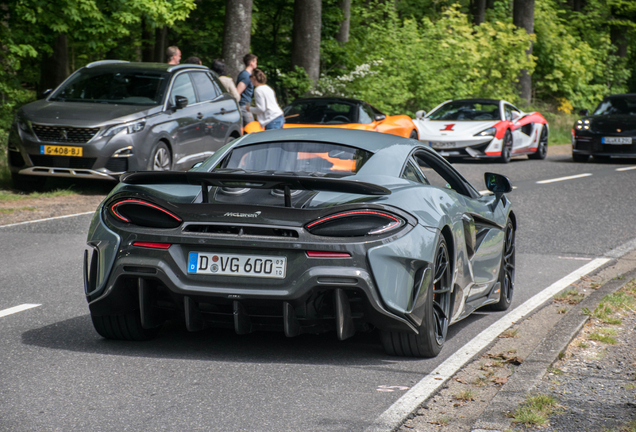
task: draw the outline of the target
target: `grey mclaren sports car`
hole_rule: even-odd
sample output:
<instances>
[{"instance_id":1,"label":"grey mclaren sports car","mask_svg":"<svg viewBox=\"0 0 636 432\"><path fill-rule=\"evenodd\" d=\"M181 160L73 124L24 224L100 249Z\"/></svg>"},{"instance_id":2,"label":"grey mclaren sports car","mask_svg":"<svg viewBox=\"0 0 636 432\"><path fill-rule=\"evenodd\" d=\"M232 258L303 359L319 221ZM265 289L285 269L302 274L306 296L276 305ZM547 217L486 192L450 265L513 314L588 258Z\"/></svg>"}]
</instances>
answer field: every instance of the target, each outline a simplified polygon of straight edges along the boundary
<instances>
[{"instance_id":1,"label":"grey mclaren sports car","mask_svg":"<svg viewBox=\"0 0 636 432\"><path fill-rule=\"evenodd\" d=\"M84 262L85 292L95 330L106 339L145 340L155 337L166 320L183 320L189 332L211 327L233 328L239 335L261 330L282 331L288 336L334 331L341 341L360 331L378 330L386 352L394 356L436 357L445 342L448 327L483 306L502 311L509 307L514 292L516 219L505 193L512 189L509 179L497 174L485 173L486 186L493 194L483 196L438 154L418 141L381 133L351 130L307 128L269 131L245 136L223 147L199 166L187 172L128 172L96 211L90 228Z\"/></svg>"}]
</instances>

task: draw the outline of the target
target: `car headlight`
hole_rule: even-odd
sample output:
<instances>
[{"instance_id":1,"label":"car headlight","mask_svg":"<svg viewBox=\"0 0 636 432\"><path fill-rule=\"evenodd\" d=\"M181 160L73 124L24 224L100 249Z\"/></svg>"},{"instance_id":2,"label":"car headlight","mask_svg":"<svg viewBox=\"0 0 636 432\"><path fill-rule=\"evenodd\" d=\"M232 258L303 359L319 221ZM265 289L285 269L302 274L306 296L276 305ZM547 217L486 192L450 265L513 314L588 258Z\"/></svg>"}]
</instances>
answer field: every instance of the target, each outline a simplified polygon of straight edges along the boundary
<instances>
[{"instance_id":1,"label":"car headlight","mask_svg":"<svg viewBox=\"0 0 636 432\"><path fill-rule=\"evenodd\" d=\"M137 133L143 130L147 120L143 119L136 121L127 123L113 126L106 130L103 136L107 137L109 136L113 136L125 130L129 134Z\"/></svg>"},{"instance_id":2,"label":"car headlight","mask_svg":"<svg viewBox=\"0 0 636 432\"><path fill-rule=\"evenodd\" d=\"M587 119L580 119L576 121L575 128L578 130L588 130L590 126L590 121Z\"/></svg>"},{"instance_id":3,"label":"car headlight","mask_svg":"<svg viewBox=\"0 0 636 432\"><path fill-rule=\"evenodd\" d=\"M305 228L313 235L336 237L354 237L388 233L400 228L405 225L405 221L401 218L383 211L371 210L353 210L328 216L307 224Z\"/></svg>"},{"instance_id":4,"label":"car headlight","mask_svg":"<svg viewBox=\"0 0 636 432\"><path fill-rule=\"evenodd\" d=\"M14 121L18 126L20 129L26 132L31 132L31 121L30 121L26 119L22 116L20 114L16 113L14 117Z\"/></svg>"},{"instance_id":5,"label":"car headlight","mask_svg":"<svg viewBox=\"0 0 636 432\"><path fill-rule=\"evenodd\" d=\"M494 137L495 136L497 131L495 127L491 127L478 133L473 136L490 136Z\"/></svg>"}]
</instances>

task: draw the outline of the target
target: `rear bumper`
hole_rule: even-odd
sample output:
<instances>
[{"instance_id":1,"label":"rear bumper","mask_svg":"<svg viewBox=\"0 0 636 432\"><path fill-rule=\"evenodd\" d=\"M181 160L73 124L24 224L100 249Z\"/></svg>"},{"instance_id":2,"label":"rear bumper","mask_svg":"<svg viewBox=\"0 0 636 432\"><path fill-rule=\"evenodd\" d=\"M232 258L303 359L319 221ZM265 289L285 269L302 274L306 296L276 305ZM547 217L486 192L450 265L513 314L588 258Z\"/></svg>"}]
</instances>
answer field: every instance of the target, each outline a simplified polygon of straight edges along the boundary
<instances>
[{"instance_id":1,"label":"rear bumper","mask_svg":"<svg viewBox=\"0 0 636 432\"><path fill-rule=\"evenodd\" d=\"M602 144L599 137L577 137L572 140L572 150L573 154L587 155L608 156L631 158L632 157L636 158L636 139L633 139L633 143L629 145Z\"/></svg>"}]
</instances>

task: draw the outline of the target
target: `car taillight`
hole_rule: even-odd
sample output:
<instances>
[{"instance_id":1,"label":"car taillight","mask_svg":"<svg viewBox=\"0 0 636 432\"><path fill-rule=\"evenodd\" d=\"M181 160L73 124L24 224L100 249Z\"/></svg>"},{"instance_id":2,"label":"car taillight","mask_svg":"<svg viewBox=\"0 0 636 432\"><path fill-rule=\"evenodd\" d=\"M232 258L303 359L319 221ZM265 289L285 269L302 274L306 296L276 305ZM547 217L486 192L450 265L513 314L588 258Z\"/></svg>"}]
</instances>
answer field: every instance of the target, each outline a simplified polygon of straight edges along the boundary
<instances>
[{"instance_id":1,"label":"car taillight","mask_svg":"<svg viewBox=\"0 0 636 432\"><path fill-rule=\"evenodd\" d=\"M116 220L145 227L156 228L175 228L182 224L182 219L161 207L142 200L132 199L125 199L109 205L109 212Z\"/></svg>"},{"instance_id":2,"label":"car taillight","mask_svg":"<svg viewBox=\"0 0 636 432\"><path fill-rule=\"evenodd\" d=\"M406 222L402 219L386 212L371 210L357 210L339 213L322 218L307 224L305 228L312 234L321 236L342 237L354 237L381 234L387 233L402 227Z\"/></svg>"}]
</instances>

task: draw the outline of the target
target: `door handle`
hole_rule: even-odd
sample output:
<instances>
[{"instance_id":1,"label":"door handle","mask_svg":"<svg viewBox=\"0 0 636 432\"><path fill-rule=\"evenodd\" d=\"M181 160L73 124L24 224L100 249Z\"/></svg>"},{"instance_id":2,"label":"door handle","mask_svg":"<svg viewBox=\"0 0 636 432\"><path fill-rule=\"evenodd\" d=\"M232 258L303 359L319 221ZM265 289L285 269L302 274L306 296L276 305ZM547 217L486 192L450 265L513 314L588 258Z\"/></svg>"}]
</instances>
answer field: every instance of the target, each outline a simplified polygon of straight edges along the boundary
<instances>
[{"instance_id":1,"label":"door handle","mask_svg":"<svg viewBox=\"0 0 636 432\"><path fill-rule=\"evenodd\" d=\"M198 113L197 115L197 119L199 119L199 120L203 118L205 116L201 113Z\"/></svg>"},{"instance_id":2,"label":"door handle","mask_svg":"<svg viewBox=\"0 0 636 432\"><path fill-rule=\"evenodd\" d=\"M226 111L225 108L221 108L220 112L222 116L223 115L227 112Z\"/></svg>"}]
</instances>

